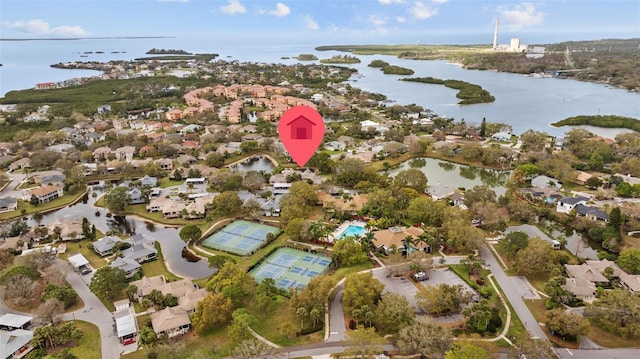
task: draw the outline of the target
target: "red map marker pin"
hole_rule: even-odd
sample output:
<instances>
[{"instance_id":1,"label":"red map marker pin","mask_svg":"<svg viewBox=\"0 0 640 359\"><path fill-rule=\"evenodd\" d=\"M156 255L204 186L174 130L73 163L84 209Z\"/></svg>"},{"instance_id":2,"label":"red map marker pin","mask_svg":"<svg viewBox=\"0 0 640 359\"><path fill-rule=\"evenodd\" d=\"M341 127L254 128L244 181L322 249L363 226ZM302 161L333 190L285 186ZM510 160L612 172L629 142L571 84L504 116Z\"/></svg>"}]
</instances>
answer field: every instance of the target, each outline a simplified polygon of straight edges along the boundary
<instances>
[{"instance_id":1,"label":"red map marker pin","mask_svg":"<svg viewBox=\"0 0 640 359\"><path fill-rule=\"evenodd\" d=\"M286 111L281 117L278 127L279 136L286 149L297 164L302 168L313 155L321 143L325 132L325 125L322 116L313 108L306 106L295 106Z\"/></svg>"}]
</instances>

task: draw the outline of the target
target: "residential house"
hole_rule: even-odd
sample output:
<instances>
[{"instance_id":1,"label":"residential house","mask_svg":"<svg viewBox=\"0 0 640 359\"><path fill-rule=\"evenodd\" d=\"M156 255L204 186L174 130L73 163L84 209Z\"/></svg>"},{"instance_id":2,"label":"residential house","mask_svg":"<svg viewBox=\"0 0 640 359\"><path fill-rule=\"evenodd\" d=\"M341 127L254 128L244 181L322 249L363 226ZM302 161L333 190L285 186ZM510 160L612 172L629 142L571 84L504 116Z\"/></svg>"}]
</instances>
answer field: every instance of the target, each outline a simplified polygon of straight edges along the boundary
<instances>
[{"instance_id":1,"label":"residential house","mask_svg":"<svg viewBox=\"0 0 640 359\"><path fill-rule=\"evenodd\" d=\"M490 139L495 141L502 142L508 142L510 141L512 136L510 132L498 132L491 135Z\"/></svg>"},{"instance_id":2,"label":"residential house","mask_svg":"<svg viewBox=\"0 0 640 359\"><path fill-rule=\"evenodd\" d=\"M183 118L183 113L181 110L175 109L174 109L167 111L165 114L166 119L172 121L174 121L179 120Z\"/></svg>"},{"instance_id":3,"label":"residential house","mask_svg":"<svg viewBox=\"0 0 640 359\"><path fill-rule=\"evenodd\" d=\"M123 257L134 260L139 263L143 263L149 261L157 259L157 250L153 244L147 243L139 243L141 244L136 244L129 248L122 251L121 253Z\"/></svg>"},{"instance_id":4,"label":"residential house","mask_svg":"<svg viewBox=\"0 0 640 359\"><path fill-rule=\"evenodd\" d=\"M411 252L417 250L430 251L429 245L426 243L413 243L406 240L410 237L414 240L425 232L420 227L391 227L390 228L373 232L375 240L374 243L378 250L387 254L391 253L393 248L397 248L403 251Z\"/></svg>"},{"instance_id":5,"label":"residential house","mask_svg":"<svg viewBox=\"0 0 640 359\"><path fill-rule=\"evenodd\" d=\"M93 243L94 250L98 255L104 257L113 254L113 250L116 245L121 240L117 237L113 236L106 236Z\"/></svg>"},{"instance_id":6,"label":"residential house","mask_svg":"<svg viewBox=\"0 0 640 359\"><path fill-rule=\"evenodd\" d=\"M33 332L29 330L18 329L9 331L0 330L0 358L7 359L15 359L24 358L34 348L31 344L33 337Z\"/></svg>"},{"instance_id":7,"label":"residential house","mask_svg":"<svg viewBox=\"0 0 640 359\"><path fill-rule=\"evenodd\" d=\"M141 266L137 261L128 258L118 257L114 261L110 263L110 266L114 268L118 268L123 270L125 274L126 278L130 278L134 276L139 270Z\"/></svg>"},{"instance_id":8,"label":"residential house","mask_svg":"<svg viewBox=\"0 0 640 359\"><path fill-rule=\"evenodd\" d=\"M537 227L532 225L525 224L518 226L510 226L505 230L505 234L516 232L522 232L528 235L529 239L538 238L543 240L551 244L553 249L557 250L561 249L561 243L558 241L549 237Z\"/></svg>"},{"instance_id":9,"label":"residential house","mask_svg":"<svg viewBox=\"0 0 640 359\"><path fill-rule=\"evenodd\" d=\"M291 183L282 182L278 182L273 184L273 189L272 193L277 196L277 195L281 195L288 194L292 185Z\"/></svg>"},{"instance_id":10,"label":"residential house","mask_svg":"<svg viewBox=\"0 0 640 359\"><path fill-rule=\"evenodd\" d=\"M109 158L112 152L111 148L104 146L105 147L101 147L94 149L93 153L94 159L97 161L110 159Z\"/></svg>"},{"instance_id":11,"label":"residential house","mask_svg":"<svg viewBox=\"0 0 640 359\"><path fill-rule=\"evenodd\" d=\"M28 158L22 158L16 161L15 161L8 166L8 172L12 172L16 170L20 170L25 168L30 167L30 165L31 159L27 157Z\"/></svg>"},{"instance_id":12,"label":"residential house","mask_svg":"<svg viewBox=\"0 0 640 359\"><path fill-rule=\"evenodd\" d=\"M166 171L170 171L173 170L173 160L166 158L162 158L155 161L160 165L160 168Z\"/></svg>"},{"instance_id":13,"label":"residential house","mask_svg":"<svg viewBox=\"0 0 640 359\"><path fill-rule=\"evenodd\" d=\"M17 210L17 200L16 198L8 197L1 197L0 200L0 213L13 211Z\"/></svg>"},{"instance_id":14,"label":"residential house","mask_svg":"<svg viewBox=\"0 0 640 359\"><path fill-rule=\"evenodd\" d=\"M29 201L32 196L35 196L38 200L39 203L47 203L52 201L58 198L63 196L63 188L55 186L47 186L45 187L40 187L33 189L29 192L28 198L25 200Z\"/></svg>"},{"instance_id":15,"label":"residential house","mask_svg":"<svg viewBox=\"0 0 640 359\"><path fill-rule=\"evenodd\" d=\"M561 287L565 290L571 293L578 299L588 302L594 299L597 293L597 288L595 284L587 279L583 278L567 278L564 285Z\"/></svg>"},{"instance_id":16,"label":"residential house","mask_svg":"<svg viewBox=\"0 0 640 359\"><path fill-rule=\"evenodd\" d=\"M453 206L456 206L462 209L468 209L468 208L465 203L465 197L463 193L460 193L456 192L449 196L449 200L450 200Z\"/></svg>"},{"instance_id":17,"label":"residential house","mask_svg":"<svg viewBox=\"0 0 640 359\"><path fill-rule=\"evenodd\" d=\"M608 222L608 214L605 212L595 207L588 206L581 204L577 204L573 209L578 216L586 217L592 220L596 221L600 221L606 223Z\"/></svg>"},{"instance_id":18,"label":"residential house","mask_svg":"<svg viewBox=\"0 0 640 359\"><path fill-rule=\"evenodd\" d=\"M546 188L550 188L556 191L560 191L562 188L562 184L557 180L553 178L544 175L540 175L535 177L531 180L531 186L533 187Z\"/></svg>"},{"instance_id":19,"label":"residential house","mask_svg":"<svg viewBox=\"0 0 640 359\"><path fill-rule=\"evenodd\" d=\"M144 276L142 279L135 281L129 283L134 286L138 289L134 296L134 299L141 300L148 295L154 290L160 291L163 285L166 284L166 280L164 276L158 275L159 276L149 277Z\"/></svg>"},{"instance_id":20,"label":"residential house","mask_svg":"<svg viewBox=\"0 0 640 359\"><path fill-rule=\"evenodd\" d=\"M76 253L78 254L70 255L67 259L75 271L82 273L86 271L90 271L91 269L88 260L80 253Z\"/></svg>"},{"instance_id":21,"label":"residential house","mask_svg":"<svg viewBox=\"0 0 640 359\"><path fill-rule=\"evenodd\" d=\"M189 314L195 313L197 305L197 303L204 299L208 293L208 290L205 288L200 288L193 291L188 291L185 295L178 298L178 307L184 310Z\"/></svg>"},{"instance_id":22,"label":"residential house","mask_svg":"<svg viewBox=\"0 0 640 359\"><path fill-rule=\"evenodd\" d=\"M390 129L388 127L375 122L370 120L360 121L361 129L364 132L373 131L377 133L384 134Z\"/></svg>"},{"instance_id":23,"label":"residential house","mask_svg":"<svg viewBox=\"0 0 640 359\"><path fill-rule=\"evenodd\" d=\"M162 142L165 136L165 134L164 133L160 133L152 132L154 133L149 133L145 135L147 138L147 142L151 144L155 143L159 143Z\"/></svg>"},{"instance_id":24,"label":"residential house","mask_svg":"<svg viewBox=\"0 0 640 359\"><path fill-rule=\"evenodd\" d=\"M97 108L97 113L99 114L103 114L107 112L111 112L111 110L112 110L110 105L102 105Z\"/></svg>"},{"instance_id":25,"label":"residential house","mask_svg":"<svg viewBox=\"0 0 640 359\"><path fill-rule=\"evenodd\" d=\"M579 204L585 205L589 199L581 196L575 197L566 197L562 198L557 202L556 211L562 213L569 214Z\"/></svg>"},{"instance_id":26,"label":"residential house","mask_svg":"<svg viewBox=\"0 0 640 359\"><path fill-rule=\"evenodd\" d=\"M360 194L340 196L334 196L323 191L319 191L318 194L318 202L322 204L323 208L329 211L341 210L339 211L354 213L362 210L368 201L368 194Z\"/></svg>"},{"instance_id":27,"label":"residential house","mask_svg":"<svg viewBox=\"0 0 640 359\"><path fill-rule=\"evenodd\" d=\"M438 185L428 186L426 190L426 191L432 199L436 200L440 200L448 198L455 193L454 189L440 184L436 184Z\"/></svg>"},{"instance_id":28,"label":"residential house","mask_svg":"<svg viewBox=\"0 0 640 359\"><path fill-rule=\"evenodd\" d=\"M132 146L124 146L115 150L115 156L117 160L123 160L127 162L131 162L136 151L136 148Z\"/></svg>"},{"instance_id":29,"label":"residential house","mask_svg":"<svg viewBox=\"0 0 640 359\"><path fill-rule=\"evenodd\" d=\"M584 186L588 180L594 175L590 175L592 174L582 171L577 171L576 176L576 178L574 182L579 185Z\"/></svg>"},{"instance_id":30,"label":"residential house","mask_svg":"<svg viewBox=\"0 0 640 359\"><path fill-rule=\"evenodd\" d=\"M187 333L191 327L191 323L188 312L183 309L176 307L168 307L160 311L150 314L152 327L158 337L166 337L170 338Z\"/></svg>"}]
</instances>

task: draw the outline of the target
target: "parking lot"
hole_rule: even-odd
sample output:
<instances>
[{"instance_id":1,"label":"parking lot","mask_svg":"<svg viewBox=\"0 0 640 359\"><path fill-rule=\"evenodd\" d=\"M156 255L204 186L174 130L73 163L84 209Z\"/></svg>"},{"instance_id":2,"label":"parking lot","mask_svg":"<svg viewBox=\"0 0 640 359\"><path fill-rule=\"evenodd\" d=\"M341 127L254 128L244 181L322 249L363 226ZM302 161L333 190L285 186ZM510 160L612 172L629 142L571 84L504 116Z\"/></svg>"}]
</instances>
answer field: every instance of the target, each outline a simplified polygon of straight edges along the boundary
<instances>
[{"instance_id":1,"label":"parking lot","mask_svg":"<svg viewBox=\"0 0 640 359\"><path fill-rule=\"evenodd\" d=\"M425 314L418 306L415 296L418 291L418 286L422 285L428 288L430 286L436 286L443 283L450 285L462 285L466 291L475 295L477 293L458 276L447 268L442 269L433 269L425 272L430 278L424 281L416 282L405 277L390 277L388 269L379 269L373 271L373 277L381 281L385 286L384 292L391 292L403 295L407 298L409 304L413 306L418 314ZM456 315L437 318L447 321L454 321L459 319Z\"/></svg>"}]
</instances>

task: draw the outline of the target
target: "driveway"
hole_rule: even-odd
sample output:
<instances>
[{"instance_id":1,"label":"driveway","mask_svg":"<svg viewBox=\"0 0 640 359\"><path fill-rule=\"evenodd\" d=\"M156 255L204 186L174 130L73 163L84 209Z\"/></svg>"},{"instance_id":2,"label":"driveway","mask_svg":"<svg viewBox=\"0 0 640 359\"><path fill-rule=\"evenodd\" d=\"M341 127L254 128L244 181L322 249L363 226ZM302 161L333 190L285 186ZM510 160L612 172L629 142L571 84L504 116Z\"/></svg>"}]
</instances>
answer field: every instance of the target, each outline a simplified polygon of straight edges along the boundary
<instances>
[{"instance_id":1,"label":"driveway","mask_svg":"<svg viewBox=\"0 0 640 359\"><path fill-rule=\"evenodd\" d=\"M112 315L97 297L91 292L81 276L72 270L66 277L66 279L84 303L84 307L74 312L64 314L62 319L66 321L73 320L81 320L86 321L95 325L99 328L101 343L102 359L117 359L125 351L125 347L121 345L115 334L114 323Z\"/></svg>"},{"instance_id":2,"label":"driveway","mask_svg":"<svg viewBox=\"0 0 640 359\"><path fill-rule=\"evenodd\" d=\"M340 342L346 339L346 327L344 319L344 315L342 303L343 293L343 287L341 282L338 286L336 294L332 300L330 306L330 316L329 325L330 329L329 336L325 342Z\"/></svg>"},{"instance_id":3,"label":"driveway","mask_svg":"<svg viewBox=\"0 0 640 359\"><path fill-rule=\"evenodd\" d=\"M382 270L373 270L373 277L377 279L385 285L385 288L383 293L388 292L396 293L405 296L410 304L415 308L416 313L420 314L424 314L417 304L416 298L415 297L418 291L418 289L413 281L409 280L405 277L396 277L388 276L388 270L382 268ZM431 270L427 273L431 276Z\"/></svg>"}]
</instances>

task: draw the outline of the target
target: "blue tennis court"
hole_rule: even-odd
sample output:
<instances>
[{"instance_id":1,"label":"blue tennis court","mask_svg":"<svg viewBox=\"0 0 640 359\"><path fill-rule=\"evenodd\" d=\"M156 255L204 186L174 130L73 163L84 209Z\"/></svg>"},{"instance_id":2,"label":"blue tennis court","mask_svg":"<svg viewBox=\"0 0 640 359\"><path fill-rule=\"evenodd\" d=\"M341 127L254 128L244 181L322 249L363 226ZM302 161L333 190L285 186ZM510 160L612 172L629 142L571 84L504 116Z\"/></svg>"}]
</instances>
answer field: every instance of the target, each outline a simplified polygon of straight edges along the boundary
<instances>
[{"instance_id":1,"label":"blue tennis court","mask_svg":"<svg viewBox=\"0 0 640 359\"><path fill-rule=\"evenodd\" d=\"M289 248L279 248L262 260L260 264L253 268L249 273L259 282L265 278L273 278L277 287L286 290L290 288L298 289L307 285L311 278L315 277L325 272L331 263L331 259L322 255L312 254L298 250Z\"/></svg>"},{"instance_id":2,"label":"blue tennis court","mask_svg":"<svg viewBox=\"0 0 640 359\"><path fill-rule=\"evenodd\" d=\"M269 233L277 236L281 230L276 227L267 225L243 220L238 220L227 225L214 233L202 241L202 245L209 248L223 251L239 255L248 255L253 253L267 243L266 239Z\"/></svg>"}]
</instances>

